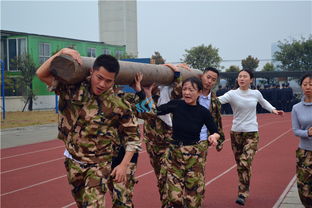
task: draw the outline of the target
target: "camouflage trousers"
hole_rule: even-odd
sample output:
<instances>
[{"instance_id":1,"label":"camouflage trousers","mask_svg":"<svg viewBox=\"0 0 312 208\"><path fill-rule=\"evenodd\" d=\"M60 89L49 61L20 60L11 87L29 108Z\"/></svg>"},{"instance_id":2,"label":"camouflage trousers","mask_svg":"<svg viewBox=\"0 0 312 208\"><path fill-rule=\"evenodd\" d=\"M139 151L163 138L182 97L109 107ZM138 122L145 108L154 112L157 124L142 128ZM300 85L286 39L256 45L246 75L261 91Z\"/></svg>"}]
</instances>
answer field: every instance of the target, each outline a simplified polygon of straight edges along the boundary
<instances>
[{"instance_id":1,"label":"camouflage trousers","mask_svg":"<svg viewBox=\"0 0 312 208\"><path fill-rule=\"evenodd\" d=\"M161 168L164 161L163 160L166 150L167 148L168 150L168 146L162 146L153 144L155 143L150 142L146 142L146 148L147 152L149 155L150 159L150 163L154 170L157 180L157 184L160 196L161 202L162 200L168 197L165 194L163 186L166 181L165 176L166 178L165 173L161 173Z\"/></svg>"},{"instance_id":2,"label":"camouflage trousers","mask_svg":"<svg viewBox=\"0 0 312 208\"><path fill-rule=\"evenodd\" d=\"M307 208L312 208L312 151L302 149L298 148L296 152L297 164L296 168L297 176L297 184L299 196L303 205Z\"/></svg>"},{"instance_id":3,"label":"camouflage trousers","mask_svg":"<svg viewBox=\"0 0 312 208\"><path fill-rule=\"evenodd\" d=\"M110 194L112 198L112 207L115 208L133 208L134 206L132 200L134 188L134 186L137 182L137 178L136 180L135 175L137 165L138 164L130 162L128 167L127 170L127 181L125 182L119 182L121 183L114 182L112 177L109 178L108 183L108 187Z\"/></svg>"},{"instance_id":4,"label":"camouflage trousers","mask_svg":"<svg viewBox=\"0 0 312 208\"><path fill-rule=\"evenodd\" d=\"M166 182L164 187L167 197L163 202L163 207L186 208L196 208L201 207L202 200L204 196L205 186L204 175L204 171L208 145L208 141L203 141L195 145L183 146L173 145L171 144L167 150L164 159L165 164L161 169L162 174L166 174Z\"/></svg>"},{"instance_id":5,"label":"camouflage trousers","mask_svg":"<svg viewBox=\"0 0 312 208\"><path fill-rule=\"evenodd\" d=\"M238 195L243 195L246 199L249 195L249 191L251 175L252 170L251 169L253 159L256 153L259 140L259 136L258 132L235 132L231 131L230 135L231 137L231 144L235 159L237 166L237 170L239 181L238 191Z\"/></svg>"},{"instance_id":6,"label":"camouflage trousers","mask_svg":"<svg viewBox=\"0 0 312 208\"><path fill-rule=\"evenodd\" d=\"M67 171L67 176L69 184L73 185L72 193L77 205L77 207L82 208L95 208L93 207L101 208L105 208L105 194L107 191L107 183L111 170L111 165L109 162L105 162L97 164L81 164L69 158L65 158L65 167Z\"/></svg>"}]
</instances>

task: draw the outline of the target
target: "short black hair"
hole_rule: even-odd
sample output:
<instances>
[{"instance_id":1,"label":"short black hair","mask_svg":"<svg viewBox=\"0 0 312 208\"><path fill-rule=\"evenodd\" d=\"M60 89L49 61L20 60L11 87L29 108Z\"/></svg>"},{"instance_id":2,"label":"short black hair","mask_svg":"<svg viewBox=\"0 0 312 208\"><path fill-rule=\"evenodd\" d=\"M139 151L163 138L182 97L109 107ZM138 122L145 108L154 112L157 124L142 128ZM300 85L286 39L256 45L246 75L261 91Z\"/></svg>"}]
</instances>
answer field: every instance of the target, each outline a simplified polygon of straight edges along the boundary
<instances>
[{"instance_id":1,"label":"short black hair","mask_svg":"<svg viewBox=\"0 0 312 208\"><path fill-rule=\"evenodd\" d=\"M208 67L204 69L203 74L204 74L209 71L211 71L217 74L219 78L219 72L216 68L212 67Z\"/></svg>"},{"instance_id":2,"label":"short black hair","mask_svg":"<svg viewBox=\"0 0 312 208\"><path fill-rule=\"evenodd\" d=\"M201 80L197 77L193 76L194 77L190 77L188 78L183 81L182 86L187 82L190 82L195 89L195 85L197 87L198 91L200 91L204 88L203 87Z\"/></svg>"},{"instance_id":3,"label":"short black hair","mask_svg":"<svg viewBox=\"0 0 312 208\"><path fill-rule=\"evenodd\" d=\"M103 55L98 56L94 62L93 67L94 70L99 70L100 67L104 67L108 72L115 73L115 78L118 75L120 67L119 64L118 60L114 57L110 55L105 54L101 54Z\"/></svg>"},{"instance_id":4,"label":"short black hair","mask_svg":"<svg viewBox=\"0 0 312 208\"><path fill-rule=\"evenodd\" d=\"M308 78L312 79L312 73L308 73L304 75L300 80L300 86L301 86L304 80L304 79Z\"/></svg>"}]
</instances>

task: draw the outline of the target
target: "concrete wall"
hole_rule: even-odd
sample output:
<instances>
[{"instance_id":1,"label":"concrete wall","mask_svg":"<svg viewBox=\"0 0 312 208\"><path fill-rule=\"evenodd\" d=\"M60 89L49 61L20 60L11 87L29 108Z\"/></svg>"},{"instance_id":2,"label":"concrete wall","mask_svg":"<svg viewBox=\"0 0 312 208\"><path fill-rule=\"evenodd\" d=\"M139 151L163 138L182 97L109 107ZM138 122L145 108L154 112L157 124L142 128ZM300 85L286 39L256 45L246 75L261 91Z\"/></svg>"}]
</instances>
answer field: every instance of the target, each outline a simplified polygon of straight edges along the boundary
<instances>
[{"instance_id":1,"label":"concrete wall","mask_svg":"<svg viewBox=\"0 0 312 208\"><path fill-rule=\"evenodd\" d=\"M40 110L55 109L55 95L50 95L52 96L38 96L37 95L36 100L33 101L33 110ZM25 104L23 97L19 96L9 96L5 97L5 111L7 112L22 111ZM1 98L1 113L2 111L2 96ZM26 112L28 110L28 106L26 106L25 109Z\"/></svg>"},{"instance_id":2,"label":"concrete wall","mask_svg":"<svg viewBox=\"0 0 312 208\"><path fill-rule=\"evenodd\" d=\"M137 36L137 5L136 0L124 0L120 1L104 0L99 0L98 8L99 10L99 33L100 41L105 43L121 45L126 45L126 49L127 53L137 56L138 55Z\"/></svg>"}]
</instances>

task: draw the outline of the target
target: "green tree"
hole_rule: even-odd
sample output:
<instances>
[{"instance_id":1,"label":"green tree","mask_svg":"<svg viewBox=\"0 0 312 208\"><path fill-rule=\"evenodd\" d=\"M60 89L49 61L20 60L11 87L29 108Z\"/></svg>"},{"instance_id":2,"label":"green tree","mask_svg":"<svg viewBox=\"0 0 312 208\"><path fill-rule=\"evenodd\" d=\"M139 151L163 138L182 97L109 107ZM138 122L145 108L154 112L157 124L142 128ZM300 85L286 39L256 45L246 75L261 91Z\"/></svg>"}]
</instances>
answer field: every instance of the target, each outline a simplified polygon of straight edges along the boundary
<instances>
[{"instance_id":1,"label":"green tree","mask_svg":"<svg viewBox=\"0 0 312 208\"><path fill-rule=\"evenodd\" d=\"M231 65L227 70L226 68L226 72L239 72L240 70L239 66Z\"/></svg>"},{"instance_id":2,"label":"green tree","mask_svg":"<svg viewBox=\"0 0 312 208\"><path fill-rule=\"evenodd\" d=\"M151 59L151 63L154 64L163 64L165 63L165 59L161 56L160 52L156 51L155 50L154 55L152 55Z\"/></svg>"},{"instance_id":3,"label":"green tree","mask_svg":"<svg viewBox=\"0 0 312 208\"><path fill-rule=\"evenodd\" d=\"M273 64L269 62L267 63L263 66L263 67L261 71L266 72L276 71L275 70L275 68Z\"/></svg>"},{"instance_id":4,"label":"green tree","mask_svg":"<svg viewBox=\"0 0 312 208\"><path fill-rule=\"evenodd\" d=\"M250 54L247 58L242 60L241 63L243 69L252 70L250 71L255 71L259 64L259 60L258 59L253 57Z\"/></svg>"},{"instance_id":5,"label":"green tree","mask_svg":"<svg viewBox=\"0 0 312 208\"><path fill-rule=\"evenodd\" d=\"M218 49L213 47L212 45L205 46L203 43L202 45L195 47L193 47L189 50L185 49L186 54L183 55L185 59L182 59L183 62L188 64L189 65L193 68L201 70L203 70L208 67L212 67L219 68L220 64L222 60L218 53Z\"/></svg>"},{"instance_id":6,"label":"green tree","mask_svg":"<svg viewBox=\"0 0 312 208\"><path fill-rule=\"evenodd\" d=\"M20 75L18 84L24 88L24 91L23 96L25 100L25 107L29 101L28 110L32 111L33 107L33 101L36 97L32 86L32 82L36 72L37 67L34 62L30 54L26 53L19 56L14 59L11 60L12 62L13 67L18 71L20 71Z\"/></svg>"},{"instance_id":7,"label":"green tree","mask_svg":"<svg viewBox=\"0 0 312 208\"><path fill-rule=\"evenodd\" d=\"M301 40L294 40L290 41L286 40L283 42L279 41L278 44L279 51L275 52L274 54L274 58L278 61L280 62L279 67L284 71L301 71L312 70L312 35L307 39L301 38Z\"/></svg>"}]
</instances>

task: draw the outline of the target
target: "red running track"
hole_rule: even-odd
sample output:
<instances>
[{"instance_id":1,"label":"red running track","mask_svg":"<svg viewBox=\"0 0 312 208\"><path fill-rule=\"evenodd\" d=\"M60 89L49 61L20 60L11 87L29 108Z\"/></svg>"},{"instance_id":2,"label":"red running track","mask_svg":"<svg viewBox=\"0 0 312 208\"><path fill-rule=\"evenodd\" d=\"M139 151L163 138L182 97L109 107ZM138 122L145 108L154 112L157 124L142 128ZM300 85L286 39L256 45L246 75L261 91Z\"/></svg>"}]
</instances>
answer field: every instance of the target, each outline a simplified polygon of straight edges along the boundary
<instances>
[{"instance_id":1,"label":"red running track","mask_svg":"<svg viewBox=\"0 0 312 208\"><path fill-rule=\"evenodd\" d=\"M70 187L67 182L65 169L63 163L64 160L63 153L64 148L62 142L57 140L50 141L4 149L1 150L1 207L8 208L28 207L33 208L37 207L46 208L76 207L73 199L70 193ZM255 157L253 164L253 173L251 183L251 193L245 206L246 207L260 208L273 207L295 174L295 151L298 145L298 141L292 132L291 127L290 112L283 117L279 117L269 114L262 114L258 115L260 138L259 149ZM209 149L206 168L206 190L204 202L202 207L219 208L240 207L234 203L237 195L237 179L236 168L229 140L229 134L232 118L231 116L223 116L223 124L226 137L224 148L221 152L217 152L213 147ZM156 186L156 179L149 162L148 154L143 150L140 154L138 166L137 175L139 182L135 187L134 200L135 207L140 208L156 208L160 207L159 195ZM111 204L107 195L107 203L109 208Z\"/></svg>"}]
</instances>

